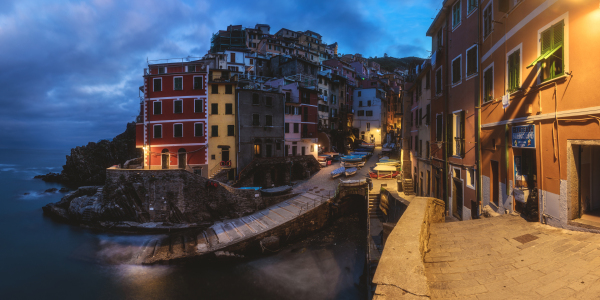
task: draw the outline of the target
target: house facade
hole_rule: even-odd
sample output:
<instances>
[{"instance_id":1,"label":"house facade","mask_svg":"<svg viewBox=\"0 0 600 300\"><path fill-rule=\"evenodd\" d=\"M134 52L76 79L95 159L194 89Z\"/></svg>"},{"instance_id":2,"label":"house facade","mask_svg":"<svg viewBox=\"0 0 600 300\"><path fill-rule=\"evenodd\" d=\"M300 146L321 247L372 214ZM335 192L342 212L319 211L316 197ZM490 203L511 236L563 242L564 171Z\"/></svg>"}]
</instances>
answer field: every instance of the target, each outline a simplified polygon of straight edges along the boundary
<instances>
[{"instance_id":1,"label":"house facade","mask_svg":"<svg viewBox=\"0 0 600 300\"><path fill-rule=\"evenodd\" d=\"M189 61L182 59L176 63L163 62L149 64L144 73L143 99L140 105L140 116L136 125L136 146L144 150L143 165L145 169L170 169L191 167L196 172L206 176L208 172L207 130L208 116L208 107L207 91L209 67L199 61Z\"/></svg>"}]
</instances>

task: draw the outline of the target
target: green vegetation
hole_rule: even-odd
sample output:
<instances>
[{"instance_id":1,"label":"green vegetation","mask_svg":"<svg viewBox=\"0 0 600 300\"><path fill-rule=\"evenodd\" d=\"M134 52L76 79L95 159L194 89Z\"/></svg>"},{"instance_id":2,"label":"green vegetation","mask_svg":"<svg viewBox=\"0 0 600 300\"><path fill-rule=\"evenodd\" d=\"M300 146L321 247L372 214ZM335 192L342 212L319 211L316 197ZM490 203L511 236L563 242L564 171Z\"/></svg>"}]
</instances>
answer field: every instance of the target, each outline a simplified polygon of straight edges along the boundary
<instances>
[{"instance_id":1,"label":"green vegetation","mask_svg":"<svg viewBox=\"0 0 600 300\"><path fill-rule=\"evenodd\" d=\"M422 63L424 59L416 57L411 57L397 58L388 56L386 57L369 58L368 61L373 61L379 63L382 69L391 72L393 72L395 68L400 67L404 69L410 68Z\"/></svg>"}]
</instances>

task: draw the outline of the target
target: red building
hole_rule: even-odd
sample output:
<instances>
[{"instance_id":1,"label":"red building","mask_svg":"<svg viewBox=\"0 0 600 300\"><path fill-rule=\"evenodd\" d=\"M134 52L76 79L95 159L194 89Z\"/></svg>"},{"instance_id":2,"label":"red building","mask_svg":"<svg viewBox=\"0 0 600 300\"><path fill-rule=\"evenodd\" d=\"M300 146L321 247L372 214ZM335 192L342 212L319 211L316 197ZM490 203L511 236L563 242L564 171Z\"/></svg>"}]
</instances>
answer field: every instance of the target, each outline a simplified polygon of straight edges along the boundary
<instances>
[{"instance_id":1,"label":"red building","mask_svg":"<svg viewBox=\"0 0 600 300\"><path fill-rule=\"evenodd\" d=\"M175 63L168 62L164 63L149 64L144 73L143 99L140 105L140 115L137 120L136 135L136 147L144 149L144 169L167 169L192 167L197 173L207 174L207 121L207 95L208 67L198 61L182 61Z\"/></svg>"}]
</instances>

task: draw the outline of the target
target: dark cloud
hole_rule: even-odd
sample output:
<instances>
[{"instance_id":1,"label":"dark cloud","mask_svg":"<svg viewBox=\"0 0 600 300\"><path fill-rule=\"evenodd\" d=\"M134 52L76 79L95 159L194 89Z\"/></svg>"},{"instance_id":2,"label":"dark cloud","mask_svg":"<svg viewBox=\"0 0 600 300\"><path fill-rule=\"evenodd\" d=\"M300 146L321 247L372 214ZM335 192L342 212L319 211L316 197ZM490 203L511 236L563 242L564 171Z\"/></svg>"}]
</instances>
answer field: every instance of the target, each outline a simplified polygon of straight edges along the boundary
<instances>
[{"instance_id":1,"label":"dark cloud","mask_svg":"<svg viewBox=\"0 0 600 300\"><path fill-rule=\"evenodd\" d=\"M126 123L133 120L139 109L138 87L142 84L142 73L148 59L201 56L209 49L211 34L231 24L253 26L257 23L269 24L273 33L283 27L295 30L312 30L321 34L327 43L337 42L342 53L362 53L367 56L382 56L384 52L394 56L425 56L430 43L424 34L440 1L428 0L421 1L409 0L393 2L344 1L211 1L139 0L130 1L96 0L75 2L68 1L0 0L0 54L2 92L0 96L0 148L40 147L45 148L68 148L104 138L110 138L123 131Z\"/></svg>"}]
</instances>

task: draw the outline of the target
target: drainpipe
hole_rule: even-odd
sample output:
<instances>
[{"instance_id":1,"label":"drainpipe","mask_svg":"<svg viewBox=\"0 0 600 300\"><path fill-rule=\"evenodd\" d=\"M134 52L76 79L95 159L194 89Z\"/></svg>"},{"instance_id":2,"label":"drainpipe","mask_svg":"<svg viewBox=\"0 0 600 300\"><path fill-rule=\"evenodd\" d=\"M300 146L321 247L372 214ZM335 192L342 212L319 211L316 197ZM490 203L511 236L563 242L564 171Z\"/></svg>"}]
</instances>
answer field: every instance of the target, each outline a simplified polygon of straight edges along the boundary
<instances>
[{"instance_id":1,"label":"drainpipe","mask_svg":"<svg viewBox=\"0 0 600 300\"><path fill-rule=\"evenodd\" d=\"M480 203L483 204L482 197L482 174L481 151L481 110L483 91L483 87L482 89L483 82L481 62L481 48L482 44L481 29L481 18L482 10L481 12L479 1L478 4L478 23L477 27L478 59L478 79L479 85L478 94L475 99L476 122L475 126L476 166L476 199L479 208L482 209ZM479 217L479 210L478 212L477 211Z\"/></svg>"}]
</instances>

